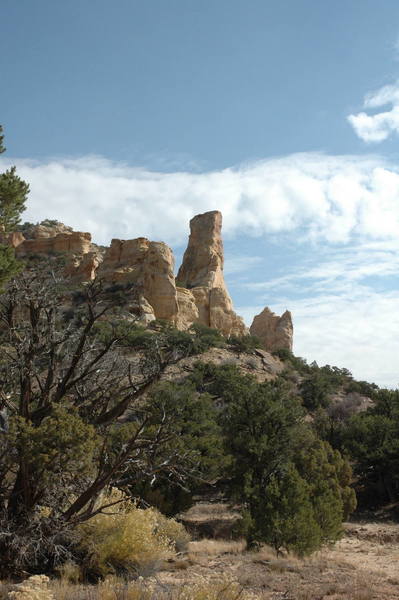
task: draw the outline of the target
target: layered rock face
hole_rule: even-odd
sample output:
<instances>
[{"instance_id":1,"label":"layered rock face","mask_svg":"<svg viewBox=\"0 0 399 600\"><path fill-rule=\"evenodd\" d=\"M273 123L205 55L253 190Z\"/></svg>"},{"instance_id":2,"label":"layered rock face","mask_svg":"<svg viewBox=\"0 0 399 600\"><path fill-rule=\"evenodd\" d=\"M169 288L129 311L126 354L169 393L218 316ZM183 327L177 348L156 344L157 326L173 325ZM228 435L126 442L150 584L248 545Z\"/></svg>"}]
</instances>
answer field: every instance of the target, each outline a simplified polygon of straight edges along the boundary
<instances>
[{"instance_id":1,"label":"layered rock face","mask_svg":"<svg viewBox=\"0 0 399 600\"><path fill-rule=\"evenodd\" d=\"M207 326L218 329L225 335L242 335L248 333L247 329L242 319L234 312L232 302L227 290L223 275L224 254L221 234L222 222L222 214L217 210L195 216L190 222L190 235L187 249L184 254L183 261L177 276L178 285L184 286L185 291L179 291L180 320L182 325L196 316L195 320ZM195 315L194 305L198 312L198 316Z\"/></svg>"},{"instance_id":2,"label":"layered rock face","mask_svg":"<svg viewBox=\"0 0 399 600\"><path fill-rule=\"evenodd\" d=\"M139 312L144 321L148 322L156 318L169 320L175 322L177 318L178 306L174 275L174 259L172 251L164 242L152 242L145 238L138 238L130 240L113 239L110 247L106 250L103 261L97 271L97 276L109 282L118 283L134 283L139 292L139 310L134 312Z\"/></svg>"},{"instance_id":3,"label":"layered rock face","mask_svg":"<svg viewBox=\"0 0 399 600\"><path fill-rule=\"evenodd\" d=\"M48 256L61 254L65 256L65 275L75 281L88 282L98 277L111 284L123 285L134 284L128 311L145 325L155 319L168 320L180 329L188 329L194 322L217 329L226 336L245 335L249 333L241 317L236 314L224 280L223 271L224 260L222 236L222 214L218 211L211 211L195 216L190 222L190 236L181 267L175 281L174 272L174 258L172 250L163 242L154 242L142 237L130 240L113 239L110 246L104 249L93 244L89 233L77 232L57 221L49 221L6 236L0 232L0 242L7 243L15 248L16 254L22 258L34 255ZM272 351L283 348L292 349L292 319L288 311L279 317L266 308L254 320L249 332L261 339L267 350Z\"/></svg>"},{"instance_id":4,"label":"layered rock face","mask_svg":"<svg viewBox=\"0 0 399 600\"><path fill-rule=\"evenodd\" d=\"M270 352L282 349L286 349L292 352L293 338L293 327L291 314L288 310L284 312L282 316L278 316L266 307L259 315L255 316L252 324L250 328L251 335L258 337L262 342L267 350Z\"/></svg>"}]
</instances>

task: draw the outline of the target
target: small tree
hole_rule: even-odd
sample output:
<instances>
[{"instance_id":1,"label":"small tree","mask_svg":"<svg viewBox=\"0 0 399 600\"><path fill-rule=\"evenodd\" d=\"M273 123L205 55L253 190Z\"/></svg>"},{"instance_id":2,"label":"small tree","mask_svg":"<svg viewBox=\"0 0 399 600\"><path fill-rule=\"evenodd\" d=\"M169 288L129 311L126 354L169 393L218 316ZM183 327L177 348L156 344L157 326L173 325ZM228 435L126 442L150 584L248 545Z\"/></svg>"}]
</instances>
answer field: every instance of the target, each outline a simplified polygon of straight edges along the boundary
<instances>
[{"instance_id":1,"label":"small tree","mask_svg":"<svg viewBox=\"0 0 399 600\"><path fill-rule=\"evenodd\" d=\"M268 542L279 552L284 549L306 554L318 548L323 542L336 540L340 533L342 520L354 507L354 493L349 486L351 473L348 463L325 442L318 440L310 428L303 420L304 410L286 383L279 380L260 384L252 377L241 375L234 366L199 365L192 377L198 389L210 393L224 405L220 413L220 422L225 436L226 452L231 455L230 482L231 493L246 506L249 542L254 543Z\"/></svg>"},{"instance_id":2,"label":"small tree","mask_svg":"<svg viewBox=\"0 0 399 600\"><path fill-rule=\"evenodd\" d=\"M15 229L20 221L20 217L25 208L25 204L29 190L29 185L20 178L16 173L16 167L14 166L9 169L0 175L0 234L6 236ZM0 290L8 279L17 274L21 268L21 264L15 258L14 250L5 244L0 244ZM0 154L5 152L3 129L0 125Z\"/></svg>"},{"instance_id":3,"label":"small tree","mask_svg":"<svg viewBox=\"0 0 399 600\"><path fill-rule=\"evenodd\" d=\"M178 450L170 443L175 434L174 417L167 404L160 399L155 409L143 397L169 363L182 358L161 335L155 335L144 351L127 358L116 331L98 339L95 326L105 319L111 305L100 281L89 284L72 296L65 283L47 266L26 270L11 282L0 299L0 409L2 413L0 464L0 550L2 573L10 575L19 568L49 568L65 556L77 526L102 510L101 496L111 486L128 488L138 481L156 480L163 472L175 477L182 462ZM189 471L187 457L184 472Z\"/></svg>"},{"instance_id":4,"label":"small tree","mask_svg":"<svg viewBox=\"0 0 399 600\"><path fill-rule=\"evenodd\" d=\"M399 495L399 390L380 389L375 396L375 406L365 412L355 415L348 421L344 435L344 447L354 460L354 469L357 476L361 502L368 507L375 508L384 504L397 502Z\"/></svg>"}]
</instances>

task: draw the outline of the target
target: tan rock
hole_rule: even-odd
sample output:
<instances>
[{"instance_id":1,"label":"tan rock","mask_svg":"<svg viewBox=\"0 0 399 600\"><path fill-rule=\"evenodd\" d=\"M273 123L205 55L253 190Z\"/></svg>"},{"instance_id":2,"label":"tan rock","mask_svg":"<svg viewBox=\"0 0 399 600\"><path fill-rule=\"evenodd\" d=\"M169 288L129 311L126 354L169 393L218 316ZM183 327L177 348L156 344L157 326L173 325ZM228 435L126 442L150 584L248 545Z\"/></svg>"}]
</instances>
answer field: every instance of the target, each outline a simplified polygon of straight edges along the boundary
<instances>
[{"instance_id":1,"label":"tan rock","mask_svg":"<svg viewBox=\"0 0 399 600\"><path fill-rule=\"evenodd\" d=\"M0 243L3 244L8 245L14 248L16 248L20 245L25 241L25 238L22 232L13 232L7 235L7 234L0 232Z\"/></svg>"},{"instance_id":2,"label":"tan rock","mask_svg":"<svg viewBox=\"0 0 399 600\"><path fill-rule=\"evenodd\" d=\"M267 350L270 352L282 349L286 349L292 352L293 336L293 327L291 314L287 309L282 316L275 315L268 307L266 307L259 315L255 316L252 324L250 328L251 335L258 337L262 342Z\"/></svg>"},{"instance_id":3,"label":"tan rock","mask_svg":"<svg viewBox=\"0 0 399 600\"><path fill-rule=\"evenodd\" d=\"M178 311L176 321L176 327L183 330L188 329L192 323L199 321L199 313L194 296L191 290L179 287L175 288L177 293Z\"/></svg>"},{"instance_id":4,"label":"tan rock","mask_svg":"<svg viewBox=\"0 0 399 600\"><path fill-rule=\"evenodd\" d=\"M49 578L44 575L34 575L22 582L13 586L13 590L8 593L7 598L11 600L55 600L54 596L48 588Z\"/></svg>"},{"instance_id":5,"label":"tan rock","mask_svg":"<svg viewBox=\"0 0 399 600\"><path fill-rule=\"evenodd\" d=\"M109 248L104 250L92 244L90 233L76 232L58 221L44 221L40 224L24 229L24 235L19 231L8 235L0 231L0 241L15 247L17 256L24 257L37 254L47 256L62 254L66 256L65 275L76 281L87 282L98 277L109 283L134 284L128 309L133 317L146 325L156 318L168 320L180 329L187 329L195 322L217 329L226 336L249 334L243 320L234 312L232 301L226 287L223 274L224 253L221 234L222 216L218 210L195 216L190 222L190 238L177 277L178 285L176 289L174 274L174 257L171 249L162 242L152 242L142 237L130 240L113 239ZM292 348L292 321L289 311L279 317L266 308L254 321L251 327L251 333L261 338L267 349Z\"/></svg>"},{"instance_id":6,"label":"tan rock","mask_svg":"<svg viewBox=\"0 0 399 600\"><path fill-rule=\"evenodd\" d=\"M85 254L91 250L91 234L86 232L70 232L66 233L59 233L52 237L40 237L33 239L26 239L16 247L16 255L23 256L34 254L50 255L56 253L81 254Z\"/></svg>"},{"instance_id":7,"label":"tan rock","mask_svg":"<svg viewBox=\"0 0 399 600\"><path fill-rule=\"evenodd\" d=\"M190 222L190 235L187 249L184 254L183 261L177 276L177 281L192 292L198 312L198 322L210 327L219 329L225 335L242 335L248 332L243 321L233 310L232 302L226 287L223 274L224 254L221 234L222 222L222 214L218 211L211 211L195 216Z\"/></svg>"},{"instance_id":8,"label":"tan rock","mask_svg":"<svg viewBox=\"0 0 399 600\"><path fill-rule=\"evenodd\" d=\"M221 235L222 221L222 214L218 211L211 211L193 217L190 222L190 233L188 245L183 257L183 261L177 276L177 280L186 288L201 287L213 288L214 287L220 287L225 288L225 284L223 276L223 267L224 261L223 244Z\"/></svg>"},{"instance_id":9,"label":"tan rock","mask_svg":"<svg viewBox=\"0 0 399 600\"><path fill-rule=\"evenodd\" d=\"M174 259L172 251L164 242L151 242L144 237L131 240L112 240L111 245L106 251L103 261L97 272L98 276L109 282L134 283L136 287L135 291L140 293L152 307L155 318L166 319L175 322L178 311L177 297L174 279Z\"/></svg>"},{"instance_id":10,"label":"tan rock","mask_svg":"<svg viewBox=\"0 0 399 600\"><path fill-rule=\"evenodd\" d=\"M93 281L95 279L97 270L102 261L102 254L98 251L92 251L82 255L76 255L72 257L71 262L68 262L65 268L64 273L66 277L70 277L76 281L85 282Z\"/></svg>"},{"instance_id":11,"label":"tan rock","mask_svg":"<svg viewBox=\"0 0 399 600\"><path fill-rule=\"evenodd\" d=\"M25 230L25 238L30 239L47 238L54 237L60 233L72 233L73 229L69 227L58 221L43 221L42 223L34 225Z\"/></svg>"}]
</instances>

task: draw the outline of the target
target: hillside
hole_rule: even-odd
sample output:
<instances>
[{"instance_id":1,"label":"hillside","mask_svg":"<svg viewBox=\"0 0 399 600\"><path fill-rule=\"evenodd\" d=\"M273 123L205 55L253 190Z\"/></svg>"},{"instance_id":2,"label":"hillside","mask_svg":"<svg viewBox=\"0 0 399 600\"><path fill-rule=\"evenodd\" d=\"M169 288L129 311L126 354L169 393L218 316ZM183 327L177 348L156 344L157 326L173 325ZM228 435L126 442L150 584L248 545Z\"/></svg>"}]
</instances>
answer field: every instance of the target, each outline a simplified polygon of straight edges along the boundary
<instances>
[{"instance_id":1,"label":"hillside","mask_svg":"<svg viewBox=\"0 0 399 600\"><path fill-rule=\"evenodd\" d=\"M25 226L3 238L23 263L23 271L10 280L0 298L2 360L0 366L2 380L0 433L6 449L0 457L0 527L6 534L0 541L2 578L19 577L24 573L47 573L53 577L72 562L76 579L97 582L112 574L136 580L139 573L146 579L137 594L160 594L166 588L171 599L199 578L216 589L227 573L230 578L228 588L249 598L290 598L297 587L304 599L311 589L321 596L344 598L344 585L359 588L359 600L365 588L356 583L363 573L351 556L353 535L362 540L364 531L345 525L345 537L341 542L343 523L357 510L377 518L378 511L396 519L399 481L397 467L399 393L354 380L349 370L308 362L292 354L292 319L288 311L278 318L266 306L248 330L234 309L224 281L220 212L214 211L192 218L189 244L175 278L173 252L166 244L145 239L113 240L108 248L94 246L88 233L76 232L57 221ZM383 568L385 593L395 594L392 573ZM369 598L381 598L372 573ZM140 542L132 534L142 530Z\"/></svg>"}]
</instances>

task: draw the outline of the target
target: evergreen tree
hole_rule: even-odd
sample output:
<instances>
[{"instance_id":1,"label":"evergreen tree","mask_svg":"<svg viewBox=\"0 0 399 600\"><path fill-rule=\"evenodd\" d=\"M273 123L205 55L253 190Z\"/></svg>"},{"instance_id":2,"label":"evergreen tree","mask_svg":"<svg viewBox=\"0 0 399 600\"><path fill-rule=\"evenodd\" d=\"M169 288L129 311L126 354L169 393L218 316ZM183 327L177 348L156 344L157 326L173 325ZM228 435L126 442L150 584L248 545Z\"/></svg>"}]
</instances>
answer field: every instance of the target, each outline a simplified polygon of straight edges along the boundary
<instances>
[{"instance_id":1,"label":"evergreen tree","mask_svg":"<svg viewBox=\"0 0 399 600\"><path fill-rule=\"evenodd\" d=\"M4 142L3 128L0 124L0 154L4 152L5 151Z\"/></svg>"},{"instance_id":2,"label":"evergreen tree","mask_svg":"<svg viewBox=\"0 0 399 600\"><path fill-rule=\"evenodd\" d=\"M381 389L375 396L375 406L364 412L354 416L349 420L344 436L344 446L354 460L354 469L357 476L362 504L374 508L384 504L397 502L399 497L399 390L389 390Z\"/></svg>"},{"instance_id":3,"label":"evergreen tree","mask_svg":"<svg viewBox=\"0 0 399 600\"><path fill-rule=\"evenodd\" d=\"M223 406L219 416L225 438L226 451L231 455L230 486L232 493L246 508L247 537L251 543L270 543L278 553L284 549L293 551L301 555L310 553L326 542L335 540L340 536L342 519L355 508L354 492L349 486L352 473L347 462L325 442L320 441L303 419L304 411L299 402L285 382L280 380L259 384L253 377L241 375L234 366L198 365L192 377L199 391L211 393Z\"/></svg>"},{"instance_id":4,"label":"evergreen tree","mask_svg":"<svg viewBox=\"0 0 399 600\"><path fill-rule=\"evenodd\" d=\"M20 217L25 208L26 199L29 192L29 185L20 178L16 173L16 167L14 166L0 174L0 235L3 234L4 238L17 227L20 221ZM14 250L4 243L0 245L0 290L5 282L19 272L21 268L21 264L15 258ZM3 129L0 125L0 154L5 151Z\"/></svg>"}]
</instances>

